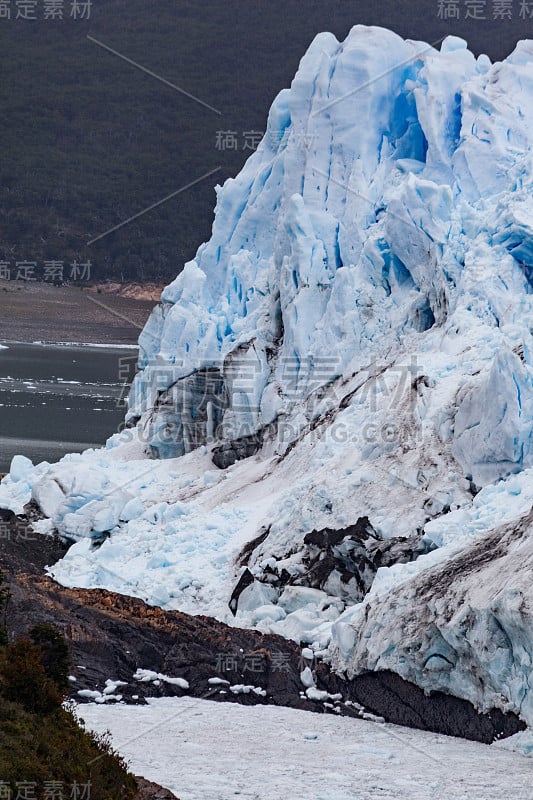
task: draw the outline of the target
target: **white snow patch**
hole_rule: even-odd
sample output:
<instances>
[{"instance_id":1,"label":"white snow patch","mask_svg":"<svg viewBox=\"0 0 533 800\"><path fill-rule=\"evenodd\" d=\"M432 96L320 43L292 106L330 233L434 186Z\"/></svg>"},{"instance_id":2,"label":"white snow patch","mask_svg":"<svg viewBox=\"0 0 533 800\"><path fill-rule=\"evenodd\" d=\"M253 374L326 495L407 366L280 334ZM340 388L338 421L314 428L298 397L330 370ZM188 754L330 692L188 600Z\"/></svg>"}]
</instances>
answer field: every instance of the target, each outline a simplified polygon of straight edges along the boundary
<instances>
[{"instance_id":1,"label":"white snow patch","mask_svg":"<svg viewBox=\"0 0 533 800\"><path fill-rule=\"evenodd\" d=\"M111 731L113 744L128 760L133 772L167 787L183 800L215 800L237 796L262 800L280 797L295 800L347 800L382 797L388 800L483 800L495 797L511 797L515 800L531 800L531 763L520 754L503 749L501 745L490 746L387 724L321 715L310 717L309 712L270 706L246 706L186 698L151 699L147 706L84 706L81 713L89 728L98 732Z\"/></svg>"}]
</instances>

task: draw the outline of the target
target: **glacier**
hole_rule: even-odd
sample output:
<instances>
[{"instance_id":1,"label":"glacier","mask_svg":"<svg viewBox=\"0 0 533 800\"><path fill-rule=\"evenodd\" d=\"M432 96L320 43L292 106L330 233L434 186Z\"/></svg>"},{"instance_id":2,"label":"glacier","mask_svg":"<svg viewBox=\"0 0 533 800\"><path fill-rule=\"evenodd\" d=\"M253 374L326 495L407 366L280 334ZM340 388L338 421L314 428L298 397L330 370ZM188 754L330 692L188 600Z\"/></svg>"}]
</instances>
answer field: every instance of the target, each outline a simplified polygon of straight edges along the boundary
<instances>
[{"instance_id":1,"label":"glacier","mask_svg":"<svg viewBox=\"0 0 533 800\"><path fill-rule=\"evenodd\" d=\"M18 456L0 486L0 506L21 514L32 500L44 515L35 528L44 533L55 530L74 543L65 557L48 571L65 586L109 588L163 606L294 637L350 676L366 670L392 669L428 690L440 689L470 700L479 708L512 709L533 725L532 524L533 478L533 41L522 41L501 64L471 53L463 40L450 35L438 49L379 28L355 26L342 44L328 32L315 37L290 87L280 92L270 110L265 136L238 176L218 188L212 236L168 286L140 336L139 371L130 392L126 424L103 448L35 466Z\"/></svg>"}]
</instances>

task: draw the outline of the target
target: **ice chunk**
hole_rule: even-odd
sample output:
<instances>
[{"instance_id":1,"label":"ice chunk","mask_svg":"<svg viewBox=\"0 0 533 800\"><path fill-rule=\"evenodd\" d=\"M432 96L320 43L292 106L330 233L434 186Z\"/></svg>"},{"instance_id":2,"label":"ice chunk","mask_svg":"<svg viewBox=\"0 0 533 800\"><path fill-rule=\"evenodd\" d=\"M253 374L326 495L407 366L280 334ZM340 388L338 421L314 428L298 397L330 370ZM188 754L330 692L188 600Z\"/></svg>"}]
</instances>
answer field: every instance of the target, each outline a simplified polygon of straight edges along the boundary
<instances>
[{"instance_id":1,"label":"ice chunk","mask_svg":"<svg viewBox=\"0 0 533 800\"><path fill-rule=\"evenodd\" d=\"M17 455L12 458L9 473L13 482L18 482L22 480L27 476L29 471L33 468L33 462L28 458L21 455Z\"/></svg>"}]
</instances>

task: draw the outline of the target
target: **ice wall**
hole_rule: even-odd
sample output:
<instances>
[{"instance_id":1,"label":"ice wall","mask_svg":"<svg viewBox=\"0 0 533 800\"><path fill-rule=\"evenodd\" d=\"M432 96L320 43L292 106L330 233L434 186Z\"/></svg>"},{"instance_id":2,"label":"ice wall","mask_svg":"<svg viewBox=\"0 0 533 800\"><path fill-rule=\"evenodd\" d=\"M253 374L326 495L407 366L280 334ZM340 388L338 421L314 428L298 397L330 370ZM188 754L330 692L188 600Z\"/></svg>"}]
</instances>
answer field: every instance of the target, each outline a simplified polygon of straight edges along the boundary
<instances>
[{"instance_id":1,"label":"ice wall","mask_svg":"<svg viewBox=\"0 0 533 800\"><path fill-rule=\"evenodd\" d=\"M155 457L178 456L209 440L245 437L288 415L316 388L395 349L412 347L410 336L439 328L445 341L461 336L487 342L479 355L479 375L459 391L454 450L465 471L481 484L533 463L527 412L532 401L529 330L532 260L531 211L532 44L523 41L505 62L492 65L487 57L474 58L461 38L447 37L439 51L422 42L406 41L384 29L355 26L342 44L330 34L318 35L304 57L290 89L281 91L271 108L266 135L239 175L219 188L212 237L167 289L141 336L141 371L131 392L129 419L142 425ZM201 375L208 369L216 376L212 394ZM511 349L521 347L520 365Z\"/></svg>"}]
</instances>

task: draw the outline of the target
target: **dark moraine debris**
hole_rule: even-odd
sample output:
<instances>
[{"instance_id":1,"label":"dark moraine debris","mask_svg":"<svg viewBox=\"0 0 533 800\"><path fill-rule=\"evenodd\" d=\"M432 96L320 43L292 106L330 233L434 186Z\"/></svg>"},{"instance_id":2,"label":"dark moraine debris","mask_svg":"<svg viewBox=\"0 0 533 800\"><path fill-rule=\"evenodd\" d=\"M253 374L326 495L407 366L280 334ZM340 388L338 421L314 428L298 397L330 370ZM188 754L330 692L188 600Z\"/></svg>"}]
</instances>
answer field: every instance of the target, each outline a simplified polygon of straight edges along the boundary
<instances>
[{"instance_id":1,"label":"dark moraine debris","mask_svg":"<svg viewBox=\"0 0 533 800\"><path fill-rule=\"evenodd\" d=\"M212 452L212 458L214 465L221 469L225 469L233 465L238 461L248 458L256 454L262 448L264 432L261 430L257 432L237 439L227 441L214 448Z\"/></svg>"},{"instance_id":2,"label":"dark moraine debris","mask_svg":"<svg viewBox=\"0 0 533 800\"><path fill-rule=\"evenodd\" d=\"M358 675L349 682L320 665L317 672L323 675L323 681L330 692L341 691L343 696L362 705L371 713L384 717L388 722L489 744L497 740L509 737L527 728L526 724L514 713L505 713L498 709L494 709L487 713L479 713L470 702L438 691L425 694L421 688L390 671L371 672Z\"/></svg>"},{"instance_id":3,"label":"dark moraine debris","mask_svg":"<svg viewBox=\"0 0 533 800\"><path fill-rule=\"evenodd\" d=\"M16 520L16 516L11 510L5 509L0 509L0 521L6 523L10 522L12 523Z\"/></svg>"},{"instance_id":4,"label":"dark moraine debris","mask_svg":"<svg viewBox=\"0 0 533 800\"><path fill-rule=\"evenodd\" d=\"M326 528L312 531L304 536L301 560L304 570L301 574L291 575L284 567L279 571L276 565L268 565L262 577L256 579L280 591L287 585L296 585L322 590L348 604L360 602L370 589L378 568L399 563L407 563L430 551L435 546L420 532L406 538L396 537L385 539L374 529L368 517L363 515L352 525L342 529ZM241 566L248 564L255 549L268 536L268 531L263 533L253 543L243 550L239 562ZM236 613L239 595L252 581L247 572L246 586L242 584L244 573L240 578L232 596L232 612Z\"/></svg>"},{"instance_id":5,"label":"dark moraine debris","mask_svg":"<svg viewBox=\"0 0 533 800\"><path fill-rule=\"evenodd\" d=\"M238 566L243 567L247 565L252 554L255 549L267 539L271 529L271 525L265 528L262 528L260 533L257 537L246 544L241 551L237 560Z\"/></svg>"},{"instance_id":6,"label":"dark moraine debris","mask_svg":"<svg viewBox=\"0 0 533 800\"><path fill-rule=\"evenodd\" d=\"M254 577L248 568L246 568L241 575L237 584L234 589L229 602L229 607L235 617L238 606L238 599L243 591L255 581Z\"/></svg>"},{"instance_id":7,"label":"dark moraine debris","mask_svg":"<svg viewBox=\"0 0 533 800\"><path fill-rule=\"evenodd\" d=\"M303 559L306 570L305 575L298 578L295 582L323 590L348 602L358 602L362 600L371 587L378 568L413 561L433 548L421 532L406 538L397 537L385 539L374 529L368 517L364 516L358 519L355 524L338 530L328 528L311 532L304 537L304 544L308 547Z\"/></svg>"},{"instance_id":8,"label":"dark moraine debris","mask_svg":"<svg viewBox=\"0 0 533 800\"><path fill-rule=\"evenodd\" d=\"M237 439L231 439L213 448L212 457L214 465L220 469L226 469L233 466L237 461L241 461L245 458L250 458L260 451L263 445L268 428L261 428L261 429L246 436L242 436Z\"/></svg>"}]
</instances>

